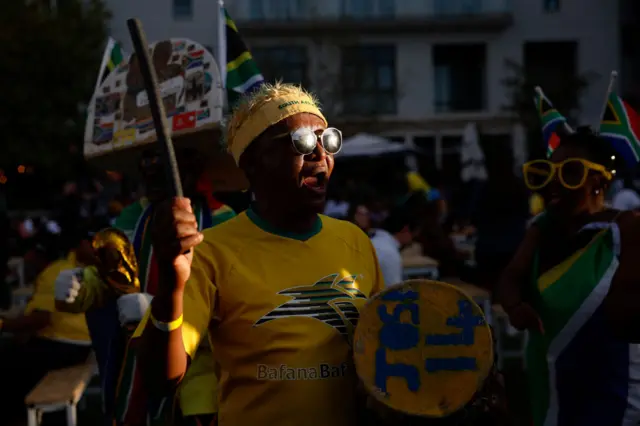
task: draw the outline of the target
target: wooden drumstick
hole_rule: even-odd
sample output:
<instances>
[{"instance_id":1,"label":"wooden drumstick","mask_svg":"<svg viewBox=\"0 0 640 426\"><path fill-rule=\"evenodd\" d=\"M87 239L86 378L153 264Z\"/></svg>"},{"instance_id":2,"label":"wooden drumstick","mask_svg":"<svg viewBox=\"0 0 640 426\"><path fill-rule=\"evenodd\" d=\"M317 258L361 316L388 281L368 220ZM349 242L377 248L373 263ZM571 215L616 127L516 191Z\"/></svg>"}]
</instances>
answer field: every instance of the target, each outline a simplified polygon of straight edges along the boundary
<instances>
[{"instance_id":1,"label":"wooden drumstick","mask_svg":"<svg viewBox=\"0 0 640 426\"><path fill-rule=\"evenodd\" d=\"M141 74L148 97L149 106L152 116L157 137L157 141L161 149L168 183L170 184L173 191L173 196L178 197L183 197L183 193L178 166L173 145L170 134L169 126L164 107L161 99L156 72L151 62L148 43L141 22L135 18L127 19L127 24L139 65Z\"/></svg>"}]
</instances>

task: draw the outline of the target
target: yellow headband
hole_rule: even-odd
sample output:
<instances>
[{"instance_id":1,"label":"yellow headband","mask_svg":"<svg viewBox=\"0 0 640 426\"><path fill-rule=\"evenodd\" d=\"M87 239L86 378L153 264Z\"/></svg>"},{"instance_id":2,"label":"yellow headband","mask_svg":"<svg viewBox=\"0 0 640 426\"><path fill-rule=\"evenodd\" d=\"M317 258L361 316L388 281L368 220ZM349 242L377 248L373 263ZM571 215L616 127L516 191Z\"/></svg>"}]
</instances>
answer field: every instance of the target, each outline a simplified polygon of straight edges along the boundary
<instances>
[{"instance_id":1,"label":"yellow headband","mask_svg":"<svg viewBox=\"0 0 640 426\"><path fill-rule=\"evenodd\" d=\"M238 129L232 140L228 140L228 150L238 165L242 154L254 140L268 128L289 117L301 113L310 113L315 115L322 119L326 126L327 120L311 97L307 95L303 96L299 94L291 94L277 97L266 103L251 113Z\"/></svg>"}]
</instances>

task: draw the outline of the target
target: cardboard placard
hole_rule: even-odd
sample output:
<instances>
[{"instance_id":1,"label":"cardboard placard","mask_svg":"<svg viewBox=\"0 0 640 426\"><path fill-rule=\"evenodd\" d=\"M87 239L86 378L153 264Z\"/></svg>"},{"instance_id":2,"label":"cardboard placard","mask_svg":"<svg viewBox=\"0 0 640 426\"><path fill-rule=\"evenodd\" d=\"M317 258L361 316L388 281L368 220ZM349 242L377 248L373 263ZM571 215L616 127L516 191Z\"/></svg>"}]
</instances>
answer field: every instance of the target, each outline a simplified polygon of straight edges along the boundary
<instances>
[{"instance_id":1,"label":"cardboard placard","mask_svg":"<svg viewBox=\"0 0 640 426\"><path fill-rule=\"evenodd\" d=\"M175 38L154 43L149 46L154 67L158 76L161 95L175 141L186 140L180 136L217 128L221 122L223 110L224 92L218 65L212 55L202 45L187 39ZM156 140L156 134L148 105L148 100L135 54L133 54L110 73L94 95L92 102L89 107L85 131L84 150L85 158L92 159L110 155L117 151L130 149L149 144ZM215 147L215 140L210 140L210 149Z\"/></svg>"}]
</instances>

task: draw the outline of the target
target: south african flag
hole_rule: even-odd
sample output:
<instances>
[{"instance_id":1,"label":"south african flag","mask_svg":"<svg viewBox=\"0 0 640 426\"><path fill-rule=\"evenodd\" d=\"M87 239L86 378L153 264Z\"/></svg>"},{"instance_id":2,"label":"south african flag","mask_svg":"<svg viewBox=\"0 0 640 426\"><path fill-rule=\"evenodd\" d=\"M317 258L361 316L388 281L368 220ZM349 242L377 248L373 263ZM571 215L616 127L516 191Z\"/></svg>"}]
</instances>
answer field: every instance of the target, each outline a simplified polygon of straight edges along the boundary
<instances>
[{"instance_id":1,"label":"south african flag","mask_svg":"<svg viewBox=\"0 0 640 426\"><path fill-rule=\"evenodd\" d=\"M560 138L557 132L559 130L559 126L564 126L567 131L572 132L564 116L555 109L540 87L535 88L534 103L542 124L543 140L547 149L546 155L548 159L559 145Z\"/></svg>"},{"instance_id":2,"label":"south african flag","mask_svg":"<svg viewBox=\"0 0 640 426\"><path fill-rule=\"evenodd\" d=\"M122 48L121 44L114 39L109 37L103 56L96 89L101 85L115 68L124 60L126 56Z\"/></svg>"},{"instance_id":3,"label":"south african flag","mask_svg":"<svg viewBox=\"0 0 640 426\"><path fill-rule=\"evenodd\" d=\"M600 125L600 135L608 139L612 144L618 153L625 161L629 168L634 168L640 160L640 117L636 111L620 97L615 92L611 92L608 98L607 104L603 118Z\"/></svg>"},{"instance_id":4,"label":"south african flag","mask_svg":"<svg viewBox=\"0 0 640 426\"><path fill-rule=\"evenodd\" d=\"M234 22L224 8L226 47L226 56L227 60L226 69L226 83L229 105L234 106L243 94L251 92L264 83L264 78L259 69L249 50L242 39Z\"/></svg>"}]
</instances>

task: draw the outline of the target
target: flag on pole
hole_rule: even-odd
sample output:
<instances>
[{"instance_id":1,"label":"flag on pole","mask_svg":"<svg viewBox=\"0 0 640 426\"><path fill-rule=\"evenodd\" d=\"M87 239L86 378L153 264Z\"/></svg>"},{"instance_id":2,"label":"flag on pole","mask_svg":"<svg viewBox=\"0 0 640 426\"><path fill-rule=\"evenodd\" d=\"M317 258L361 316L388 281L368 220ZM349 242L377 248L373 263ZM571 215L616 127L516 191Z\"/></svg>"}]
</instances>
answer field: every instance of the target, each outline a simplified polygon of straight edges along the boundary
<instances>
[{"instance_id":1,"label":"flag on pole","mask_svg":"<svg viewBox=\"0 0 640 426\"><path fill-rule=\"evenodd\" d=\"M560 141L560 138L558 134L559 126L563 126L565 131L572 133L573 131L567 122L565 117L555 109L540 87L535 87L534 103L542 124L543 140L547 149L546 155L548 159L558 146Z\"/></svg>"},{"instance_id":2,"label":"flag on pole","mask_svg":"<svg viewBox=\"0 0 640 426\"><path fill-rule=\"evenodd\" d=\"M224 13L225 34L226 42L224 46L226 50L226 55L220 55L226 58L226 83L229 105L233 106L240 98L244 94L252 91L264 83L264 78L253 58L249 50L242 39L234 22L229 15L227 11L223 7Z\"/></svg>"},{"instance_id":3,"label":"flag on pole","mask_svg":"<svg viewBox=\"0 0 640 426\"><path fill-rule=\"evenodd\" d=\"M610 141L616 150L623 158L628 167L634 168L640 160L640 115L614 91L609 94L604 114L600 124L600 135Z\"/></svg>"},{"instance_id":4,"label":"flag on pole","mask_svg":"<svg viewBox=\"0 0 640 426\"><path fill-rule=\"evenodd\" d=\"M119 42L109 36L107 45L104 52L100 69L94 92L95 93L100 86L106 79L111 72L124 60L125 54Z\"/></svg>"}]
</instances>

